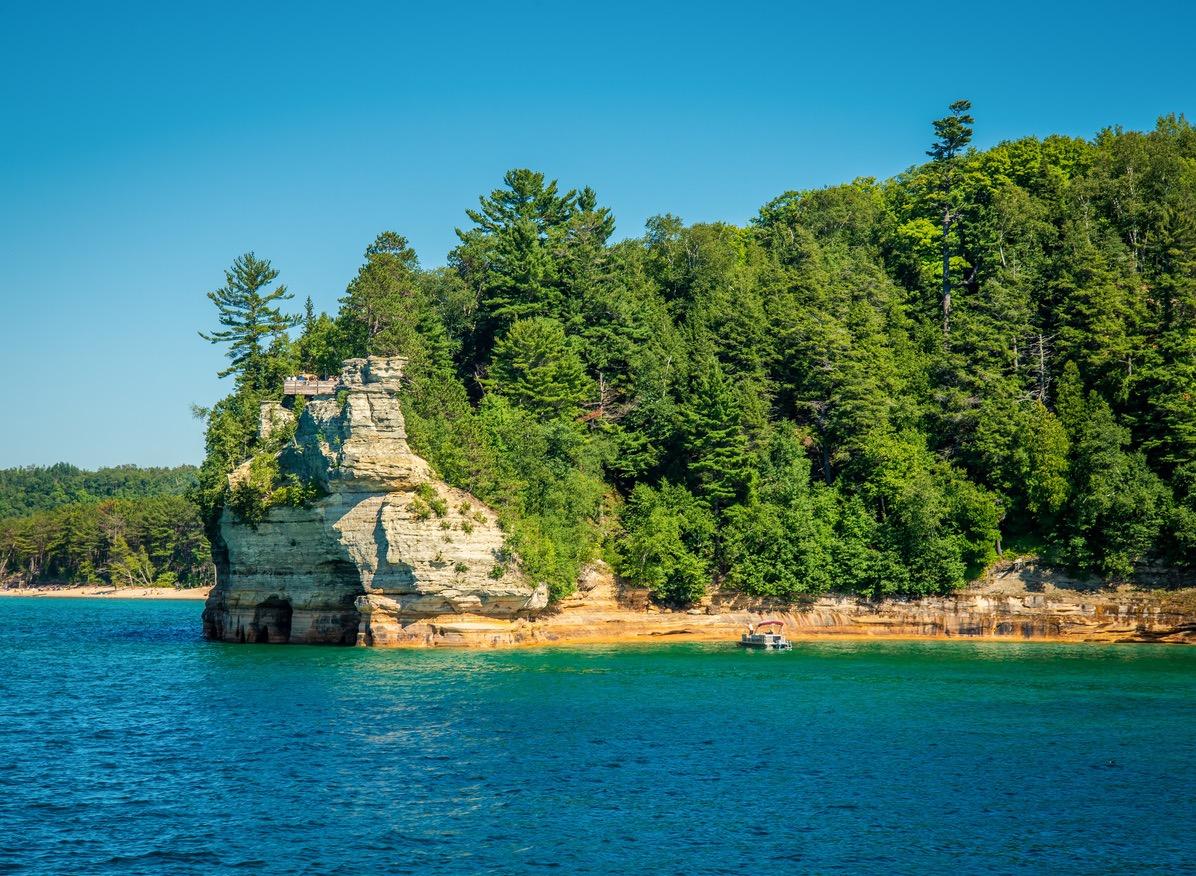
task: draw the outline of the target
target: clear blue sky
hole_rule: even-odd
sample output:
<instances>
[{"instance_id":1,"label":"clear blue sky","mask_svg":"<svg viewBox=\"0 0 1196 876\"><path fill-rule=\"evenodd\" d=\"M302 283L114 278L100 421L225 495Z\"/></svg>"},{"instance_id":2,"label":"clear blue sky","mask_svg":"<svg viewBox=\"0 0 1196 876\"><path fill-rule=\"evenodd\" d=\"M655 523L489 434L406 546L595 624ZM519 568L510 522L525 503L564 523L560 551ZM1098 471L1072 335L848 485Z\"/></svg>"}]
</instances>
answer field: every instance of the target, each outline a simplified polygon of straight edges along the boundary
<instances>
[{"instance_id":1,"label":"clear blue sky","mask_svg":"<svg viewBox=\"0 0 1196 876\"><path fill-rule=\"evenodd\" d=\"M921 158L930 136L929 122L960 96L973 100L979 147L1024 134L1091 135L1103 127L1150 128L1160 113L1196 113L1196 68L1190 57L1196 16L1185 3L1023 2L990 3L610 2L588 4L510 1L499 3L219 3L7 4L0 33L0 361L5 389L0 466L68 461L83 465L196 463L202 456L201 426L189 417L190 403L209 404L225 393L221 353L195 336L214 322L206 292L222 283L222 269L246 249L271 259L292 291L331 311L374 234L390 228L409 236L426 265L442 264L467 209L514 165L541 169L567 186L591 185L616 214L619 236L637 236L650 215L671 211L687 220L745 221L781 191L898 172Z\"/></svg>"}]
</instances>

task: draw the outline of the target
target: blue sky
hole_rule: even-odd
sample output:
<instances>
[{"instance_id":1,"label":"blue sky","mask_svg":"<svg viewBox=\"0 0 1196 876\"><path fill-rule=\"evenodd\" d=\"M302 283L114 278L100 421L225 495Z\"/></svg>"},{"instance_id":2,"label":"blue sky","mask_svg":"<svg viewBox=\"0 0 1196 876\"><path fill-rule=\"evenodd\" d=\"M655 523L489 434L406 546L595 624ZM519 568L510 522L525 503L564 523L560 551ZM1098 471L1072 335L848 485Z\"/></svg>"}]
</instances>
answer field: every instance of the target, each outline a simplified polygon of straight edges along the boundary
<instances>
[{"instance_id":1,"label":"blue sky","mask_svg":"<svg viewBox=\"0 0 1196 876\"><path fill-rule=\"evenodd\" d=\"M332 311L371 239L384 228L407 234L426 265L442 265L466 210L516 165L540 169L569 187L591 184L617 217L617 236L638 236L647 217L669 211L689 220L746 221L769 199L786 190L896 173L923 157L933 119L960 96L973 100L978 146L1026 134L1091 135L1103 127L1150 128L1160 113L1196 113L1196 70L1189 57L1196 16L1182 3L763 3L547 3L220 3L6 4L0 34L0 368L8 388L0 437L0 466L68 461L81 465L198 463L202 455L202 427L189 416L190 403L210 404L228 389L215 375L223 355L195 335L215 322L205 292L222 284L222 269L246 249L271 259L292 291Z\"/></svg>"}]
</instances>

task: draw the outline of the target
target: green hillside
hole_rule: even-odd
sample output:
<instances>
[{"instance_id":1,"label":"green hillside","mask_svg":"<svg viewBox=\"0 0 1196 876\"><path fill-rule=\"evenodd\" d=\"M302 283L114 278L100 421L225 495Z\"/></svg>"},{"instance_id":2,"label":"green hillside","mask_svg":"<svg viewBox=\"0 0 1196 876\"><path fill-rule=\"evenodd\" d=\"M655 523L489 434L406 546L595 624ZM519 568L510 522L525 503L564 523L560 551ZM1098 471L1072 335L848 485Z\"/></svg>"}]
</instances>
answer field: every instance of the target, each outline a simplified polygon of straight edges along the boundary
<instances>
[{"instance_id":1,"label":"green hillside","mask_svg":"<svg viewBox=\"0 0 1196 876\"><path fill-rule=\"evenodd\" d=\"M258 400L277 397L282 376L299 371L333 373L342 357L397 353L411 358L405 401L412 442L447 479L495 505L526 568L559 595L571 589L581 563L602 554L665 601L687 603L715 583L788 600L831 590L875 595L950 592L988 563L1011 537L1041 543L1052 561L1120 581L1145 560L1188 568L1196 557L1196 130L1182 118L1165 117L1152 132L1105 130L1089 141L1070 137L1026 138L975 151L970 107L962 101L928 131L928 160L889 180L860 179L824 189L780 194L745 228L657 215L640 236L612 243L615 219L590 188L567 189L531 170L514 170L466 216L446 268L424 270L401 234L385 232L371 244L335 315L284 316L288 296L268 262L249 254L238 259L213 297L225 327L208 337L229 346L234 392L211 410L197 499L209 521L226 500L225 473L255 451Z\"/></svg>"}]
</instances>

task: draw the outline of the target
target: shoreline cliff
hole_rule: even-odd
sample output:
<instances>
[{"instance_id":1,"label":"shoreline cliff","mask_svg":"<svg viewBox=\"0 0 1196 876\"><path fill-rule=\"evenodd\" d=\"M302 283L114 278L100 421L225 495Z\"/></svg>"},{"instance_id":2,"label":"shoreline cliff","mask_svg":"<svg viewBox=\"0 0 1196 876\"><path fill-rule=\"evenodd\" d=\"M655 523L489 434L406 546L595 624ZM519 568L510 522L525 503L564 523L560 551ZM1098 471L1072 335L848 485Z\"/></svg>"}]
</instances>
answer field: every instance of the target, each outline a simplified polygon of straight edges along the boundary
<instances>
[{"instance_id":1,"label":"shoreline cliff","mask_svg":"<svg viewBox=\"0 0 1196 876\"><path fill-rule=\"evenodd\" d=\"M957 594L944 596L874 601L852 596L827 595L800 606L771 605L736 594L715 593L694 609L672 610L651 605L644 590L624 586L603 563L588 567L576 593L538 614L504 619L464 614L400 621L385 644L394 647L446 647L481 648L586 644L645 644L669 642L735 642L748 624L767 618L784 620L786 637L800 641L863 640L941 640L1196 644L1196 590L1160 591L1124 587L1102 591L1040 583L1043 572L1031 566L1022 570L1001 570Z\"/></svg>"},{"instance_id":2,"label":"shoreline cliff","mask_svg":"<svg viewBox=\"0 0 1196 876\"><path fill-rule=\"evenodd\" d=\"M208 638L227 641L388 645L401 621L469 612L503 619L547 607L547 588L530 583L509 560L496 513L472 496L437 479L428 463L410 450L398 396L405 360L396 356L347 360L335 393L314 398L301 408L293 439L277 456L278 471L313 487L319 498L300 507L274 507L257 523L244 522L227 506L222 513L214 549L218 579L204 611L204 633ZM293 416L279 405L263 405L262 429L265 434ZM248 475L248 463L229 476L233 486Z\"/></svg>"},{"instance_id":3,"label":"shoreline cliff","mask_svg":"<svg viewBox=\"0 0 1196 876\"><path fill-rule=\"evenodd\" d=\"M313 486L317 498L305 505L271 507L262 520L250 524L225 507L215 542L217 582L207 599L203 616L205 637L227 642L356 644L389 647L492 647L595 642L733 641L747 624L766 616L784 619L791 638L963 638L1080 641L1196 642L1196 591L1139 589L1095 590L1027 564L1004 564L969 589L947 596L874 601L858 597L823 596L799 606L774 605L736 593L713 593L692 609L674 611L652 606L645 591L623 586L601 562L586 568L575 594L549 606L546 587L527 580L505 546L496 512L469 494L444 483L409 446L398 396L405 360L394 356L348 360L334 392L312 398L292 423L293 411L276 404L262 405L262 432L293 425L295 437L276 455L280 473ZM229 477L233 486L248 475L248 462Z\"/></svg>"}]
</instances>

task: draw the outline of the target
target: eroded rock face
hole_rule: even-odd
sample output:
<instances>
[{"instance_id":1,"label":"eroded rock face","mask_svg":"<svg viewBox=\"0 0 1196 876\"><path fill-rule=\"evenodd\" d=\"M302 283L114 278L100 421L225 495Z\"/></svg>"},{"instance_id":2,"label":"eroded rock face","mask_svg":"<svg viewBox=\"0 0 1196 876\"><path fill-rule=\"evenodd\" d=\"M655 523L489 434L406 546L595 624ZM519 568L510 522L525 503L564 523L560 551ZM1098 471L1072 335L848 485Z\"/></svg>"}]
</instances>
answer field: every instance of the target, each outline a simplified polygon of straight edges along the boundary
<instances>
[{"instance_id":1,"label":"eroded rock face","mask_svg":"<svg viewBox=\"0 0 1196 876\"><path fill-rule=\"evenodd\" d=\"M401 637L402 626L430 617L457 614L501 618L527 615L547 605L547 589L534 586L509 564L495 513L469 494L444 484L407 444L404 419L397 396L404 359L375 357L345 362L339 397L316 397L306 404L299 419L294 443L279 454L280 469L318 484L325 495L308 508L276 507L255 529L226 508L220 522L218 581L204 609L204 631L210 639L251 642L383 643ZM281 418L275 410L263 414L264 429Z\"/></svg>"}]
</instances>

